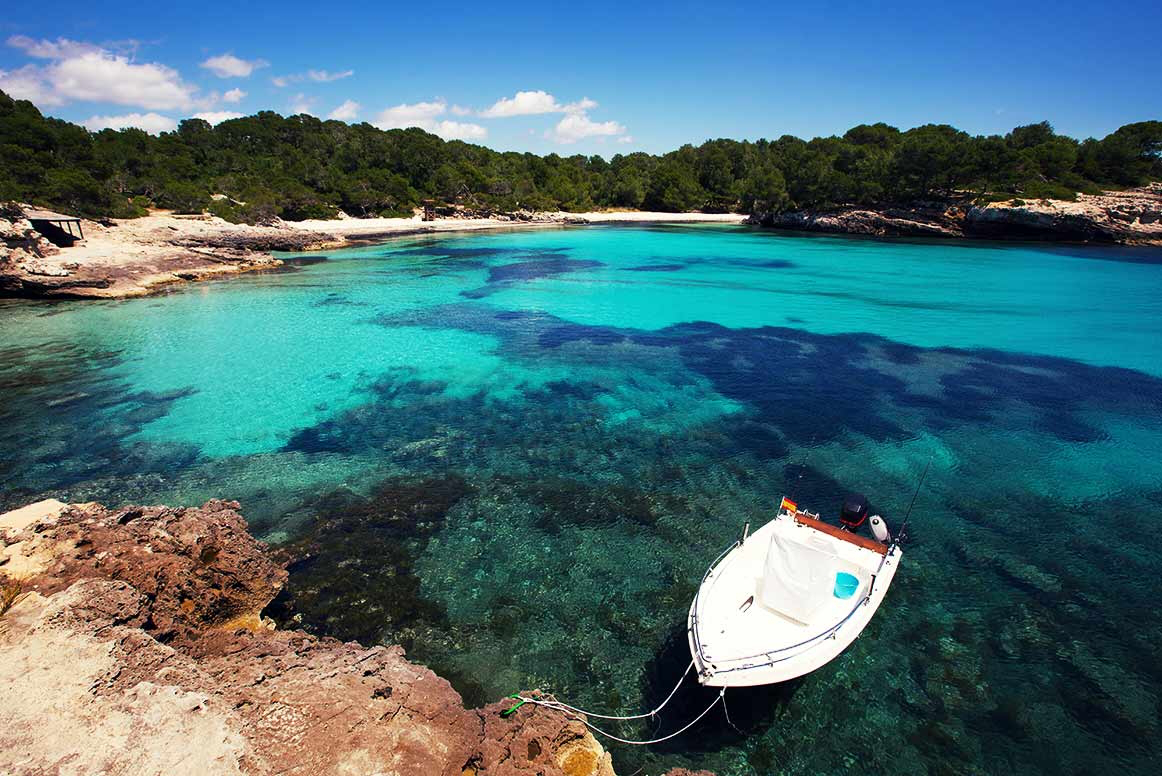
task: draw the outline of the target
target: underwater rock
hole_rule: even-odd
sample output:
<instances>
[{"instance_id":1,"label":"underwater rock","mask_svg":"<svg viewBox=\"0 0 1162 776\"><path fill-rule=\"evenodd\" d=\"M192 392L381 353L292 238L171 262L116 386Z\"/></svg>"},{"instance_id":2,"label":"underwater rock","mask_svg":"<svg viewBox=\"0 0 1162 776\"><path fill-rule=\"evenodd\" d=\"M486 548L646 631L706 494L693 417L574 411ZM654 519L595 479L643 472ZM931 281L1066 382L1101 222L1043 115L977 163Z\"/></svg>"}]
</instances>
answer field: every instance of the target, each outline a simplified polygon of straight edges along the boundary
<instances>
[{"instance_id":1,"label":"underwater rock","mask_svg":"<svg viewBox=\"0 0 1162 776\"><path fill-rule=\"evenodd\" d=\"M440 621L444 613L419 595L420 580L412 571L413 560L423 549L429 537L442 526L447 512L471 491L464 479L454 476L443 478L401 478L384 480L368 497L341 489L308 502L303 508L314 516L314 523L304 537L278 548L278 557L288 562L292 579L270 609L280 623L298 614L312 633L368 643L388 639L411 647L404 630L418 618Z\"/></svg>"},{"instance_id":2,"label":"underwater rock","mask_svg":"<svg viewBox=\"0 0 1162 776\"><path fill-rule=\"evenodd\" d=\"M537 772L545 776L614 776L610 757L580 722L532 705L505 719L499 715L508 702L470 711L447 681L406 660L400 646L370 648L274 627L260 612L286 579L286 573L266 556L265 545L250 537L236 502L211 501L200 508L134 507L112 510L94 504L66 505L48 501L34 509L0 515L0 582L23 590L0 620L0 692L7 701L0 709L0 772L54 773L64 765L79 772L126 773L270 774L282 772L505 775ZM41 560L14 573L13 556Z\"/></svg>"}]
</instances>

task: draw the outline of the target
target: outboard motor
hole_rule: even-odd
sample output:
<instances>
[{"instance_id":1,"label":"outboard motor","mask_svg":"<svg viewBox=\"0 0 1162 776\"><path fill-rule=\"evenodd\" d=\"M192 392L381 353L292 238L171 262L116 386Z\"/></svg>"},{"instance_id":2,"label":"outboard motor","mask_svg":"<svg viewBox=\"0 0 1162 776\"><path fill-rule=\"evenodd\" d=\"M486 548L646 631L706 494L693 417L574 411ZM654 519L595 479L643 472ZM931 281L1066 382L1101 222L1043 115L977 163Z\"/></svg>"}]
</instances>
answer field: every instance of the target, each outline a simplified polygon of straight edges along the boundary
<instances>
[{"instance_id":1,"label":"outboard motor","mask_svg":"<svg viewBox=\"0 0 1162 776\"><path fill-rule=\"evenodd\" d=\"M885 521L880 515L871 515L869 522L871 531L875 539L884 544L890 543L891 536Z\"/></svg>"},{"instance_id":2,"label":"outboard motor","mask_svg":"<svg viewBox=\"0 0 1162 776\"><path fill-rule=\"evenodd\" d=\"M866 497L861 494L853 494L846 497L839 518L841 525L848 530L855 531L865 522L868 516L868 505Z\"/></svg>"}]
</instances>

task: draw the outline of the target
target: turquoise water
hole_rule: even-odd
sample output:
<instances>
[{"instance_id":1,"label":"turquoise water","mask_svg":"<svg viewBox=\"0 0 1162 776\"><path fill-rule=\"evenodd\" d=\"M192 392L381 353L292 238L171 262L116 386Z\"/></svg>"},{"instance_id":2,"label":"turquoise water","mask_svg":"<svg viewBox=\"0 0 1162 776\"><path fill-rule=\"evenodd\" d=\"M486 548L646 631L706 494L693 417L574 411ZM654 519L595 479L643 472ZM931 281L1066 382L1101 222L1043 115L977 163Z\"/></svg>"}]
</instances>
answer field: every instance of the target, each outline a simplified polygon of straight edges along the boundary
<instances>
[{"instance_id":1,"label":"turquoise water","mask_svg":"<svg viewBox=\"0 0 1162 776\"><path fill-rule=\"evenodd\" d=\"M451 679L472 704L539 685L581 705L635 711L658 703L686 663L684 615L703 569L748 521L763 522L782 493L831 515L849 490L864 491L891 525L899 520L927 461L933 466L917 504L904 564L874 623L842 658L790 686L728 693L732 725L716 712L692 735L650 750L614 748L619 773L688 764L727 774L837 772L1155 772L1162 671L1162 622L1154 608L1162 566L1154 537L1162 494L1162 252L1134 249L797 237L727 226L597 227L412 239L297 259L286 272L184 286L165 296L116 302L0 304L0 507L48 495L77 500L190 504L214 497L238 498L253 529L291 564L291 581L272 613L321 634L398 644ZM661 732L704 706L704 694L686 687Z\"/></svg>"}]
</instances>

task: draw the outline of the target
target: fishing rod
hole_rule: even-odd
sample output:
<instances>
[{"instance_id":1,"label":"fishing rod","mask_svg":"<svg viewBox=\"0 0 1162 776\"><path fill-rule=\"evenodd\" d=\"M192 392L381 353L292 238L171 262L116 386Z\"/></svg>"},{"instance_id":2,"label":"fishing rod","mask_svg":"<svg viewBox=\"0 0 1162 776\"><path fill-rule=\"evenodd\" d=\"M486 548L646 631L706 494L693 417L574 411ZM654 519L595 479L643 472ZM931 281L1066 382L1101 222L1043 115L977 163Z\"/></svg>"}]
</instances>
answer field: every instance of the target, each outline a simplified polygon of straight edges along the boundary
<instances>
[{"instance_id":1,"label":"fishing rod","mask_svg":"<svg viewBox=\"0 0 1162 776\"><path fill-rule=\"evenodd\" d=\"M932 460L930 457L922 474L905 515L904 519L898 532L894 544L900 544L906 537L906 529L910 519L910 515L920 491L928 473Z\"/></svg>"}]
</instances>

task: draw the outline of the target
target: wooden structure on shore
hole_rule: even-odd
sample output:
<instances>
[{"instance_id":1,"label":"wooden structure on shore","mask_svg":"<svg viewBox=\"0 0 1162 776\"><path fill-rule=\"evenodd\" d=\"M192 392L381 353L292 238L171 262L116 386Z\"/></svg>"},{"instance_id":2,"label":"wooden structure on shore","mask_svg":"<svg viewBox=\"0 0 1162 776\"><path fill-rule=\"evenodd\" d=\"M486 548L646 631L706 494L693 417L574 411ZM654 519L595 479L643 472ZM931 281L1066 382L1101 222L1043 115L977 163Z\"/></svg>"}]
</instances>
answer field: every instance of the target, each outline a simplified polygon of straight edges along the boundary
<instances>
[{"instance_id":1,"label":"wooden structure on shore","mask_svg":"<svg viewBox=\"0 0 1162 776\"><path fill-rule=\"evenodd\" d=\"M78 240L84 239L82 227L80 218L40 209L27 209L24 216L30 221L33 228L51 242L59 247L69 247Z\"/></svg>"}]
</instances>

